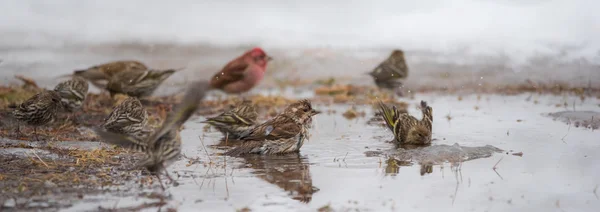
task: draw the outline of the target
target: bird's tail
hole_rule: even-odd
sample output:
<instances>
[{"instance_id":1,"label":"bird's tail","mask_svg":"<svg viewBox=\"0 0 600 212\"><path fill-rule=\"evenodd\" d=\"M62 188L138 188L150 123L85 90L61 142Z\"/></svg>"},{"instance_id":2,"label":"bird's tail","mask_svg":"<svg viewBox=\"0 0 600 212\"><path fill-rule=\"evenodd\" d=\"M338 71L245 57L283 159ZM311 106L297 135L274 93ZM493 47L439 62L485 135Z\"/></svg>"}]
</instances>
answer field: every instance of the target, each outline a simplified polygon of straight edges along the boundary
<instances>
[{"instance_id":1,"label":"bird's tail","mask_svg":"<svg viewBox=\"0 0 600 212\"><path fill-rule=\"evenodd\" d=\"M385 122L389 129L395 132L396 124L396 120L398 120L400 114L397 108L393 107L391 108L385 104L381 101L379 101L378 106L379 104L380 111L383 118Z\"/></svg>"},{"instance_id":2,"label":"bird's tail","mask_svg":"<svg viewBox=\"0 0 600 212\"><path fill-rule=\"evenodd\" d=\"M147 145L131 137L110 132L100 128L94 128L95 133L99 136L101 141L105 143L116 145L127 149L143 152L145 152L147 148Z\"/></svg>"},{"instance_id":3,"label":"bird's tail","mask_svg":"<svg viewBox=\"0 0 600 212\"><path fill-rule=\"evenodd\" d=\"M421 105L420 103L422 113L423 115L422 120L429 128L431 131L433 118L432 113L432 109L425 101L421 101Z\"/></svg>"},{"instance_id":4,"label":"bird's tail","mask_svg":"<svg viewBox=\"0 0 600 212\"><path fill-rule=\"evenodd\" d=\"M75 76L75 74L66 74L62 75L55 77L55 79L57 79L71 77Z\"/></svg>"}]
</instances>

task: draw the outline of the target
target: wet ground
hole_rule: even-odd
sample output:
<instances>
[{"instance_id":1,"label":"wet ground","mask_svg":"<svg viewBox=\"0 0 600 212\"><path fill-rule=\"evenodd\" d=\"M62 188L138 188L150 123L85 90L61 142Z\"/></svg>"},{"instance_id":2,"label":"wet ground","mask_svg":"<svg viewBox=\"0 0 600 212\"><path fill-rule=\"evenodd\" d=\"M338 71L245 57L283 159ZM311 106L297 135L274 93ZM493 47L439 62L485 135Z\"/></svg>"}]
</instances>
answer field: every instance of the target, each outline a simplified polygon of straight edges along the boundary
<instances>
[{"instance_id":1,"label":"wet ground","mask_svg":"<svg viewBox=\"0 0 600 212\"><path fill-rule=\"evenodd\" d=\"M184 156L168 169L178 182L178 187L167 182L167 191L162 193L157 182L137 171L126 171L137 158L131 153L115 150L95 142L30 142L2 140L0 182L4 187L0 205L2 210L9 210L122 211L133 210L226 211L250 209L254 211L329 211L440 211L510 211L596 211L600 204L597 192L600 178L600 149L598 125L600 106L595 80L600 80L592 64L580 64L580 69L567 77L556 74L538 74L545 67L568 68L572 65L538 61L529 71L507 72L509 65L501 61L464 66L428 61L428 53L409 54L409 66L421 71L410 76L421 80L408 81L406 90L434 92L407 92L408 96L398 100L408 102L408 111L418 117L417 102L426 100L434 109L433 146L408 150L395 150L391 132L378 124L367 124L374 113L368 100L350 100L344 95L329 98L315 97L312 77L319 78L348 69L348 75L336 77L336 81L369 84L368 77L353 77L372 67L387 52L379 50L351 56L324 50L307 50L294 52L273 51L282 59L270 66L270 75L255 93L286 97L290 99L309 98L314 100L316 108L325 112L315 118L312 136L299 153L285 156L236 158L220 156L224 149L216 146L223 136L214 130L207 130L201 122L207 113L200 113L187 122L182 132ZM3 61L0 67L5 82L14 82L12 75L25 70L42 87L52 87L57 80L41 74L60 69L52 74L57 76L95 63L118 58L140 58L159 68L188 66L182 74L176 75L161 87L160 94L178 91L186 77L207 78L231 56L239 53L236 48L211 52L210 48L147 48L121 46L120 52L110 48L90 47L82 55L79 48L46 49L10 48L0 49ZM81 179L76 183L70 183L47 172L65 172ZM297 83L308 87L280 90L276 88L282 84L293 85L289 79L308 79ZM263 110L261 114L276 113L289 99L269 100L268 105L278 107L276 111ZM497 92L498 86L513 86L524 90ZM303 77L298 70L306 70L310 77ZM21 180L26 175L42 180ZM184 51L181 57L166 56ZM219 97L211 96L204 102L213 101ZM502 95L498 93L521 93L517 95ZM562 87L577 84L578 88ZM93 167L73 169L69 167ZM4 131L7 125L0 125Z\"/></svg>"},{"instance_id":2,"label":"wet ground","mask_svg":"<svg viewBox=\"0 0 600 212\"><path fill-rule=\"evenodd\" d=\"M247 208L257 211L279 211L283 210L312 211L319 209L374 211L403 210L497 211L512 210L544 211L553 210L576 211L592 211L600 207L597 192L600 176L598 131L590 128L571 126L543 115L548 112L571 110L571 107L563 108L564 102L572 102L574 98L542 95L535 95L528 102L528 95L507 96L493 95L448 96L447 95L418 95L410 101L409 112L420 117L416 104L421 98L434 107L434 141L432 146L419 150L393 150L394 145L388 142L392 137L390 131L379 126L365 125L372 113L370 105L357 105L355 109L366 112L366 116L348 120L339 112L317 116L310 141L306 143L299 154L271 157L231 158L217 155L223 151L211 146L218 143L222 136L216 131L204 132L203 117L195 117L187 123L182 134L185 157L175 163L169 170L177 179L179 186L169 186L162 200L149 194L161 191L156 183L150 188L142 189L134 186L126 192L106 191L96 195L84 195L65 209L69 211L155 208L160 206L164 209L215 211L228 211ZM581 111L598 110L599 99L588 99L583 102L576 98L576 108ZM316 108L324 110L346 111L350 106L317 104Z\"/></svg>"}]
</instances>

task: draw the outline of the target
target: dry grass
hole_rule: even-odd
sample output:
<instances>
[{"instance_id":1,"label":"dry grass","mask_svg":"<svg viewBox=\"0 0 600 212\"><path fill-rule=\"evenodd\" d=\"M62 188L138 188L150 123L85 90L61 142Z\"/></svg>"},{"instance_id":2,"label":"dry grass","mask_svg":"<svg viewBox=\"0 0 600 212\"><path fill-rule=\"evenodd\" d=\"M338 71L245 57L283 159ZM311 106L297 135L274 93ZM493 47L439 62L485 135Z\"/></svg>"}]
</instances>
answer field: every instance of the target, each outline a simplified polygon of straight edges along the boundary
<instances>
[{"instance_id":1,"label":"dry grass","mask_svg":"<svg viewBox=\"0 0 600 212\"><path fill-rule=\"evenodd\" d=\"M131 162L121 160L122 152L118 149L98 149L89 151L74 149L64 149L47 146L42 149L46 154L40 152L36 152L32 147L21 144L13 147L32 149L24 154L28 157L21 157L14 155L0 155L0 162L3 168L3 173L0 178L1 192L3 196L17 196L24 197L47 194L49 192L59 192L63 193L102 190L103 187L123 184L128 173L125 166L129 166ZM11 146L2 146L2 148L11 148Z\"/></svg>"}]
</instances>

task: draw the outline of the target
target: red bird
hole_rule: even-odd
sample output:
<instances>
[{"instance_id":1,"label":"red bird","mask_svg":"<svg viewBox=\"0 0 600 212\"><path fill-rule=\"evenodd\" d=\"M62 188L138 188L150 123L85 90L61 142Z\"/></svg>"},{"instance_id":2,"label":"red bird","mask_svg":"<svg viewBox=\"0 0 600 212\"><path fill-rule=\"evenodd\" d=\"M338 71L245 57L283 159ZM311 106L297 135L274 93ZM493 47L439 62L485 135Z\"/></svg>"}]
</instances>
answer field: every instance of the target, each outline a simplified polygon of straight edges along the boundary
<instances>
[{"instance_id":1,"label":"red bird","mask_svg":"<svg viewBox=\"0 0 600 212\"><path fill-rule=\"evenodd\" d=\"M228 63L221 71L214 75L210 83L211 88L223 90L225 92L231 94L237 94L247 92L259 83L264 77L268 61L272 60L262 49L257 47L245 53L241 56Z\"/></svg>"}]
</instances>

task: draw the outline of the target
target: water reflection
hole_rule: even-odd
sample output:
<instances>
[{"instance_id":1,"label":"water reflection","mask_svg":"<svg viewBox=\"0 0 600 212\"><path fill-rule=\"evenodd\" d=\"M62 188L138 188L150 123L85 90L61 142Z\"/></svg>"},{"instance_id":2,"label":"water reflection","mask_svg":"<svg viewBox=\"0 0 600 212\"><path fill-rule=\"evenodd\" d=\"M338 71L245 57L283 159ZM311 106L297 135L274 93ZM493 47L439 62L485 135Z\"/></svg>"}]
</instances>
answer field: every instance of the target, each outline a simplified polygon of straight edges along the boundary
<instances>
[{"instance_id":1,"label":"water reflection","mask_svg":"<svg viewBox=\"0 0 600 212\"><path fill-rule=\"evenodd\" d=\"M406 166L404 167L412 166L414 162L407 160L397 159L393 157L391 157L386 160L386 165L385 170L386 176L395 176L399 173L401 165L402 166ZM433 164L429 163L421 163L420 166L420 175L422 176L433 173Z\"/></svg>"},{"instance_id":2,"label":"water reflection","mask_svg":"<svg viewBox=\"0 0 600 212\"><path fill-rule=\"evenodd\" d=\"M251 165L255 171L252 172L259 178L277 186L289 192L290 198L306 203L310 202L313 194L319 190L319 189L313 186L308 158L297 153L293 154L265 156L259 155L252 155L244 157L247 164Z\"/></svg>"}]
</instances>

